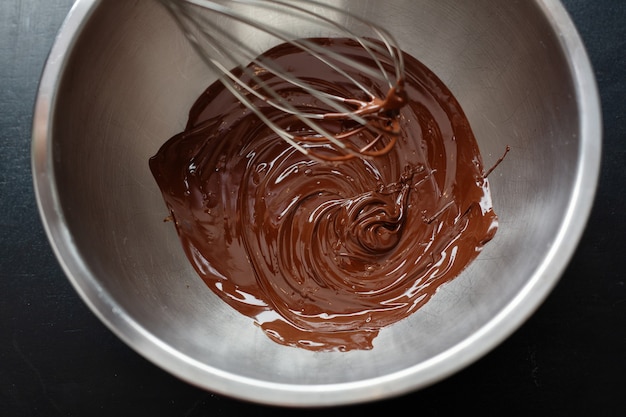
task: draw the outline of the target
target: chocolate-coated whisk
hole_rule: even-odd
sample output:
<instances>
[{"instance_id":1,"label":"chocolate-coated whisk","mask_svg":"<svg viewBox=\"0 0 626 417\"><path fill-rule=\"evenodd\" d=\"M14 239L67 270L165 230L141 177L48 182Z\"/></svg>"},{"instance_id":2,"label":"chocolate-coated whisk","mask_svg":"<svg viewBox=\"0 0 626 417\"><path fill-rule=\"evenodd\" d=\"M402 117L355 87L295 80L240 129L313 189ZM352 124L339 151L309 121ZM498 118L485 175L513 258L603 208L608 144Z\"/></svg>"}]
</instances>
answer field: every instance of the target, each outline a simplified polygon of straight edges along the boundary
<instances>
[{"instance_id":1,"label":"chocolate-coated whisk","mask_svg":"<svg viewBox=\"0 0 626 417\"><path fill-rule=\"evenodd\" d=\"M372 157L386 153L393 147L398 132L397 111L404 103L405 97L402 89L404 70L402 55L393 37L384 29L336 6L309 0L160 0L174 18L203 61L218 74L219 79L235 96L281 138L299 151L313 158L325 160L343 160L357 156ZM343 97L320 90L304 79L298 78L272 60L261 57L262 50L279 43L289 43L322 63L368 99L359 101L354 97ZM259 73L270 73L323 103L324 109L295 107L288 99L262 80ZM314 37L340 37L352 39L371 56L371 62L364 63L339 54L331 49L306 39ZM294 116L310 129L306 134L297 134L279 126L267 117L253 102L250 97L255 97L281 111ZM363 83L365 78L384 82L390 90L385 96L377 95ZM339 152L330 156L312 151L311 144L326 144ZM338 131L330 131L327 123L322 127L321 120L350 121L348 129L344 123ZM353 139L358 136L361 142L358 146ZM362 137L370 138L363 145Z\"/></svg>"}]
</instances>

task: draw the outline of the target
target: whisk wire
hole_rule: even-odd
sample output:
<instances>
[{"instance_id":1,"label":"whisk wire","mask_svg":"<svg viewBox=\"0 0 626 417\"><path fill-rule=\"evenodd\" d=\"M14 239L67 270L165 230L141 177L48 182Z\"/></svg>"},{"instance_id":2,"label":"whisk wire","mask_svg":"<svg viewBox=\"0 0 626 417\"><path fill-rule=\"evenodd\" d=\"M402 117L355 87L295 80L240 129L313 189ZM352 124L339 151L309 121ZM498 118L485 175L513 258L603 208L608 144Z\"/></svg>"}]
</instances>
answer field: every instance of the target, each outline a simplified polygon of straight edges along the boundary
<instances>
[{"instance_id":1,"label":"whisk wire","mask_svg":"<svg viewBox=\"0 0 626 417\"><path fill-rule=\"evenodd\" d=\"M374 157L388 152L395 142L395 128L370 122L365 115L376 121L379 116L358 100L342 97L319 90L307 82L293 76L269 59L265 59L226 30L212 24L208 17L187 6L195 6L229 18L270 35L297 48L314 57L339 74L367 95L372 101L376 99L376 95L336 63L345 63L347 58L307 39L298 39L288 32L261 23L213 0L161 0L202 60L217 73L221 82L238 100L254 113L283 140L303 154L325 160L343 160L358 156ZM368 26L382 44L376 43L356 34L336 21L311 10L299 6L294 2L286 2L279 0L232 0L230 2L263 7L271 11L284 13L283 9L288 10L291 16L298 14L322 22L335 30L339 30L356 41L372 59L378 71L354 60L350 61L350 67L367 76L383 80L393 89L394 84L378 55L387 55L395 70L396 84L403 78L404 65L396 43L388 32L350 13L350 18ZM325 113L305 112L295 107L256 74L258 67L309 94L333 110ZM293 135L275 124L248 98L248 93L282 112L295 116L315 133L302 136ZM343 119L355 121L359 126L347 132L330 133L314 120L334 120ZM318 158L304 143L329 143L342 152L341 156ZM366 146L357 147L347 139L366 130L374 131L376 135ZM345 15L349 13L334 6L309 0L306 5ZM252 83L243 81L241 76L227 68L220 58L235 63ZM246 60L255 66L244 67L239 63L233 50L243 54ZM382 149L373 149L386 135L390 138ZM222 43L225 39L237 48L228 48Z\"/></svg>"}]
</instances>

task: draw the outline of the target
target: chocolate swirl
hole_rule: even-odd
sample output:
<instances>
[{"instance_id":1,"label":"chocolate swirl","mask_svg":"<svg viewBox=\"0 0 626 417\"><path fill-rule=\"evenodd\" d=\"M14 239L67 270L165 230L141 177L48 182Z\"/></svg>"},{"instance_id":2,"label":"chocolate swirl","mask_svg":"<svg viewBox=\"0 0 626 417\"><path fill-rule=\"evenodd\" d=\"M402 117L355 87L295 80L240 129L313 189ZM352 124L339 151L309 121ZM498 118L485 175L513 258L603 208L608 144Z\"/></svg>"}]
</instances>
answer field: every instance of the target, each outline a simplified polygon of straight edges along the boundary
<instances>
[{"instance_id":1,"label":"chocolate swirl","mask_svg":"<svg viewBox=\"0 0 626 417\"><path fill-rule=\"evenodd\" d=\"M442 82L423 65L405 53L407 105L399 110L400 135L391 152L373 159L357 158L335 164L310 160L278 138L218 83L211 85L192 107L185 131L171 138L150 161L150 167L161 189L188 258L209 287L231 306L254 319L270 338L280 343L315 350L369 349L380 329L404 318L428 301L439 286L457 276L495 234L497 223L491 204L478 147L460 106ZM356 95L317 64L301 57L298 50L283 44L265 54L290 67L296 75L319 80L319 89L344 96ZM272 120L295 133L308 129L289 116L258 103ZM367 63L367 57L347 39L316 40ZM338 151L322 143L307 144L317 152L331 156ZM384 96L384 86L369 80L374 89ZM280 92L281 80L271 80ZM299 96L307 106L318 105Z\"/></svg>"}]
</instances>

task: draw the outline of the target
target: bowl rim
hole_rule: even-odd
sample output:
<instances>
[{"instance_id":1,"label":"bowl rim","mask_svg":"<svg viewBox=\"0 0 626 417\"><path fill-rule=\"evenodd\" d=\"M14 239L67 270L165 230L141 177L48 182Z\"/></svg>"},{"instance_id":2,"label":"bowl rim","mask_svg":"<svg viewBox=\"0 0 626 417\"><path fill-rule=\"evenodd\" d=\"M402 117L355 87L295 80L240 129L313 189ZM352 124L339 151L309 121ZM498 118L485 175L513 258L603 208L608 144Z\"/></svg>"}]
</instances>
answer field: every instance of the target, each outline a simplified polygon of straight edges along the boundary
<instances>
[{"instance_id":1,"label":"bowl rim","mask_svg":"<svg viewBox=\"0 0 626 417\"><path fill-rule=\"evenodd\" d=\"M61 77L77 38L101 0L76 0L60 29L48 57L40 80L34 108L31 149L31 166L38 209L47 236L58 261L72 285L94 314L115 334L137 352L158 366L188 383L226 396L270 405L287 406L337 406L379 400L407 393L435 383L464 368L489 352L519 328L542 303L559 280L574 253L584 230L592 208L600 172L602 129L600 99L591 64L581 38L563 5L557 0L535 0L559 39L572 75L580 121L580 150L573 190L564 219L555 240L539 267L517 295L495 316L476 332L462 342L422 363L397 372L361 381L318 385L301 385L269 382L240 376L209 366L181 353L160 340L125 313L102 287L81 258L66 225L58 197L54 176L52 152L52 128L56 98Z\"/></svg>"}]
</instances>

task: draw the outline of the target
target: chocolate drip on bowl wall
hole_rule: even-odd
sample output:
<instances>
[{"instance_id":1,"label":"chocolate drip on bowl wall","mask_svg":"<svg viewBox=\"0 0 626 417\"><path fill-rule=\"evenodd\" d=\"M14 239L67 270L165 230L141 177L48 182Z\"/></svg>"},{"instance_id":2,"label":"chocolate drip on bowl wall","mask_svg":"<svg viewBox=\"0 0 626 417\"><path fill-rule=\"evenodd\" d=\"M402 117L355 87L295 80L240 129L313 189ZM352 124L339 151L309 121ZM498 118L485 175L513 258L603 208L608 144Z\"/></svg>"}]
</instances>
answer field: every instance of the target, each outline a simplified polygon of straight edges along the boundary
<instances>
[{"instance_id":1,"label":"chocolate drip on bowl wall","mask_svg":"<svg viewBox=\"0 0 626 417\"><path fill-rule=\"evenodd\" d=\"M495 233L497 225L477 143L457 101L439 79L421 63L405 53L404 89L410 101L397 111L400 134L390 152L375 158L353 158L341 163L324 163L307 157L280 139L219 83L212 84L193 105L185 131L168 140L150 161L150 167L160 188L188 258L207 285L229 305L255 320L262 330L277 343L313 350L336 350L371 349L379 330L406 317L428 301L440 286L457 276L474 258ZM315 81L319 89L347 97L360 94L314 60L289 45L280 45L264 54L300 76ZM367 64L368 56L349 39L315 39L340 53L358 58ZM258 102L273 122L292 132L307 131L295 118ZM338 150L323 143L306 144L322 155L334 156ZM387 94L384 84L366 80L382 98ZM316 107L314 99L302 93L295 102ZM288 88L278 79L272 81L275 89Z\"/></svg>"}]
</instances>

